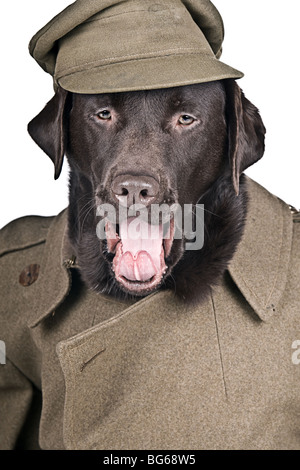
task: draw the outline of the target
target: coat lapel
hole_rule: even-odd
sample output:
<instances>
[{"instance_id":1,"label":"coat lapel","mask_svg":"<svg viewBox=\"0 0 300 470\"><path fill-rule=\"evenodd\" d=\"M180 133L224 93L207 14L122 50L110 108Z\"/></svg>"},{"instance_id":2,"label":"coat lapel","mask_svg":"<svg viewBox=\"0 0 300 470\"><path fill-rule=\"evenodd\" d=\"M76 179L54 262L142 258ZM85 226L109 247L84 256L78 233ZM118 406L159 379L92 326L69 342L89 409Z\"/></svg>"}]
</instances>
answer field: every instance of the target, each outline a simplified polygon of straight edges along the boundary
<instances>
[{"instance_id":1,"label":"coat lapel","mask_svg":"<svg viewBox=\"0 0 300 470\"><path fill-rule=\"evenodd\" d=\"M292 242L293 224L291 212L286 204L247 177L249 196L249 207L244 236L230 265L229 271L232 278L248 302L263 321L268 321L278 310L278 306L286 285Z\"/></svg>"}]
</instances>

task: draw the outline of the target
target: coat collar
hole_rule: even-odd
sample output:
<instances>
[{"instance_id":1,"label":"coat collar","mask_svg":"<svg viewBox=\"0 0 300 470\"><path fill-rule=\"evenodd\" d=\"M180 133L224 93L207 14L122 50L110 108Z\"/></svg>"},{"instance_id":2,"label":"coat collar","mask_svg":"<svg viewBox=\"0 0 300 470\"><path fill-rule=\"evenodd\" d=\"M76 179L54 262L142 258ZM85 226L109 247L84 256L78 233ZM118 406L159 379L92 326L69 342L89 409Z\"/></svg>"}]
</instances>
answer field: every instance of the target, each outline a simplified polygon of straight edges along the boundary
<instances>
[{"instance_id":1,"label":"coat collar","mask_svg":"<svg viewBox=\"0 0 300 470\"><path fill-rule=\"evenodd\" d=\"M267 191L257 183L247 177L247 183L249 202L248 213L244 235L229 267L229 273L243 295L261 319L267 322L277 311L278 305L286 286L292 241L293 225L292 216L288 206L282 201Z\"/></svg>"},{"instance_id":2,"label":"coat collar","mask_svg":"<svg viewBox=\"0 0 300 470\"><path fill-rule=\"evenodd\" d=\"M263 321L268 321L276 311L287 281L288 266L291 249L293 224L292 217L287 205L249 178L247 178L249 201L248 215L243 238L229 267L229 272L233 280L247 301ZM67 233L68 211L64 210L52 221L46 241L44 258L39 281L36 283L40 294L36 295L29 324L32 328L56 309L66 299L71 287L71 277L70 268L72 264L72 253L68 244Z\"/></svg>"}]
</instances>

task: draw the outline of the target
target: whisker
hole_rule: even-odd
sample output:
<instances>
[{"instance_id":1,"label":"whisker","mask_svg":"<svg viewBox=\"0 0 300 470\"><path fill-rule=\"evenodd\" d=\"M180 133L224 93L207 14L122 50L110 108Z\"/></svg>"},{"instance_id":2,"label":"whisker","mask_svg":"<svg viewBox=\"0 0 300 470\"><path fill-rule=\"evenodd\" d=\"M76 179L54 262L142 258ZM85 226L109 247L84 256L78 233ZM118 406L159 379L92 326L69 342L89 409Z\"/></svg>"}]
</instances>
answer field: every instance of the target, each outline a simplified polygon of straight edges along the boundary
<instances>
[{"instance_id":1,"label":"whisker","mask_svg":"<svg viewBox=\"0 0 300 470\"><path fill-rule=\"evenodd\" d=\"M216 217L223 219L223 217L210 211L204 207L200 207L200 209ZM195 206L193 206L193 214L196 215L195 210Z\"/></svg>"},{"instance_id":2,"label":"whisker","mask_svg":"<svg viewBox=\"0 0 300 470\"><path fill-rule=\"evenodd\" d=\"M81 237L81 233L82 234L85 222L88 216L94 208L94 201L92 200L88 202L80 212L78 215L78 220L79 222L82 216L83 218L79 228L79 233ZM85 208L86 208L86 212L84 216L83 216ZM90 203L90 207L86 207L89 205Z\"/></svg>"},{"instance_id":3,"label":"whisker","mask_svg":"<svg viewBox=\"0 0 300 470\"><path fill-rule=\"evenodd\" d=\"M93 203L93 198L90 198L80 209L79 213L78 214L78 218L80 218L85 209L89 204Z\"/></svg>"}]
</instances>

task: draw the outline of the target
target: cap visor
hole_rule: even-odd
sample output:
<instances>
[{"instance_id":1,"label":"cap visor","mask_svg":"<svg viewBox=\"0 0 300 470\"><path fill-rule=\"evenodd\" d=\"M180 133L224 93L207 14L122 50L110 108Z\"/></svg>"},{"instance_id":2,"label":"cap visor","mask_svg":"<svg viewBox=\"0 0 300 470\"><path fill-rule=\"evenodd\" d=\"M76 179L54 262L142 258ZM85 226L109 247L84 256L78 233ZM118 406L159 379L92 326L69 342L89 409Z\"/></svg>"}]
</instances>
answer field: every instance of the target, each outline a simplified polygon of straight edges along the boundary
<instances>
[{"instance_id":1,"label":"cap visor","mask_svg":"<svg viewBox=\"0 0 300 470\"><path fill-rule=\"evenodd\" d=\"M186 85L213 81L230 78L238 79L243 77L243 73L227 65L210 55L196 54L189 54L179 55L170 55L170 56L147 58L111 63L108 65L102 64L83 70L78 70L67 73L66 70L62 76L55 77L57 82L64 89L75 93L94 94L144 90L175 87Z\"/></svg>"}]
</instances>

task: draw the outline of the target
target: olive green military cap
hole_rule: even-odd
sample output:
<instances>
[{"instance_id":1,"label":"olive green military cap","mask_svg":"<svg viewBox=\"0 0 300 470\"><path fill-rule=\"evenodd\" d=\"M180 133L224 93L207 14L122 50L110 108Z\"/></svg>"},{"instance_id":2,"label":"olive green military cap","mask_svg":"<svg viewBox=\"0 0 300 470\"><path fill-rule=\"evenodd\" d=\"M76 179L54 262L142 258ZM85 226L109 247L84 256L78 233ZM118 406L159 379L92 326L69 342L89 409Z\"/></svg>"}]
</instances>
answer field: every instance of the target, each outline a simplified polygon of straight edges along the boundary
<instances>
[{"instance_id":1,"label":"olive green military cap","mask_svg":"<svg viewBox=\"0 0 300 470\"><path fill-rule=\"evenodd\" d=\"M223 21L218 11L209 0L77 0L56 16L33 37L29 46L30 53L44 70L54 77L54 85L76 93L100 93L165 88L230 78L241 78L244 74L218 60L221 54L224 35Z\"/></svg>"}]
</instances>

